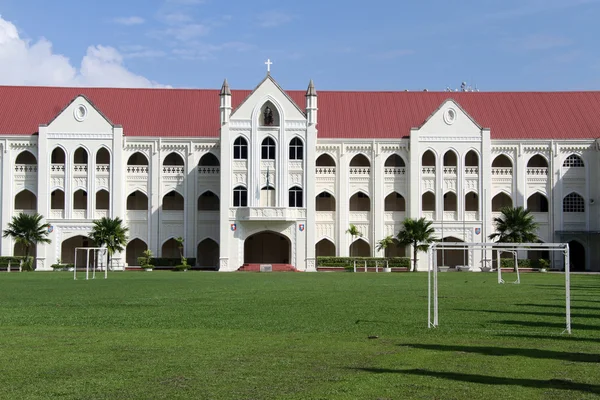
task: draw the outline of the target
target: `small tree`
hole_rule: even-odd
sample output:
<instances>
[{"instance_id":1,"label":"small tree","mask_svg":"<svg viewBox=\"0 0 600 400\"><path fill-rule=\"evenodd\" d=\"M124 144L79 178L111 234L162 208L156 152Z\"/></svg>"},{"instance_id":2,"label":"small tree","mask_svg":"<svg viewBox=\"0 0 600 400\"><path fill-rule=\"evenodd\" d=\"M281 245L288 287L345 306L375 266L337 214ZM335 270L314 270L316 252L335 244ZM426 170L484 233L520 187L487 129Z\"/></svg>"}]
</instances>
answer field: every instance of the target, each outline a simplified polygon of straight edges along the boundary
<instances>
[{"instance_id":1,"label":"small tree","mask_svg":"<svg viewBox=\"0 0 600 400\"><path fill-rule=\"evenodd\" d=\"M3 231L3 237L5 238L10 237L17 243L23 246L25 251L25 261L23 265L23 269L28 270L33 270L32 260L30 260L30 249L38 243L51 243L51 240L47 238L49 225L41 223L44 217L37 213L30 215L24 213L20 213L12 218L12 221L8 224L7 229Z\"/></svg>"},{"instance_id":2,"label":"small tree","mask_svg":"<svg viewBox=\"0 0 600 400\"><path fill-rule=\"evenodd\" d=\"M384 251L389 247L394 245L394 239L392 235L389 235L377 242L377 248L376 246L377 251L381 251L384 250ZM386 268L390 265L386 256Z\"/></svg>"},{"instance_id":3,"label":"small tree","mask_svg":"<svg viewBox=\"0 0 600 400\"><path fill-rule=\"evenodd\" d=\"M177 244L178 249L179 249L181 261L181 265L186 266L187 266L187 260L184 256L183 249L184 251L184 243L185 239L182 237L176 237L175 240Z\"/></svg>"},{"instance_id":4,"label":"small tree","mask_svg":"<svg viewBox=\"0 0 600 400\"><path fill-rule=\"evenodd\" d=\"M537 234L538 225L530 211L520 206L518 207L505 207L501 209L501 215L492 219L495 226L496 232L490 235L488 239L495 240L500 243L531 243L540 241ZM515 264L515 271L517 267Z\"/></svg>"},{"instance_id":5,"label":"small tree","mask_svg":"<svg viewBox=\"0 0 600 400\"><path fill-rule=\"evenodd\" d=\"M419 251L426 252L429 248L430 244L438 240L438 239L433 236L435 231L432 226L432 221L428 221L424 218L416 219L406 218L403 222L401 231L398 233L397 238L400 244L405 246L410 244L413 248L413 271L417 272L417 255Z\"/></svg>"},{"instance_id":6,"label":"small tree","mask_svg":"<svg viewBox=\"0 0 600 400\"><path fill-rule=\"evenodd\" d=\"M356 237L360 237L364 236L362 234L354 224L350 224L349 228L347 229L346 233L350 234L352 238L352 241L351 246L353 245L355 236Z\"/></svg>"},{"instance_id":7,"label":"small tree","mask_svg":"<svg viewBox=\"0 0 600 400\"><path fill-rule=\"evenodd\" d=\"M140 265L141 268L146 269L150 269L153 267L152 264L152 259L153 255L152 250L148 249L144 251L143 251L141 257L138 257L138 261Z\"/></svg>"},{"instance_id":8,"label":"small tree","mask_svg":"<svg viewBox=\"0 0 600 400\"><path fill-rule=\"evenodd\" d=\"M115 219L104 217L98 220L94 220L92 229L88 237L99 247L106 247L108 252L108 265L110 265L112 256L115 252L122 252L128 240L128 228L123 226L123 222L119 217L113 218Z\"/></svg>"}]
</instances>

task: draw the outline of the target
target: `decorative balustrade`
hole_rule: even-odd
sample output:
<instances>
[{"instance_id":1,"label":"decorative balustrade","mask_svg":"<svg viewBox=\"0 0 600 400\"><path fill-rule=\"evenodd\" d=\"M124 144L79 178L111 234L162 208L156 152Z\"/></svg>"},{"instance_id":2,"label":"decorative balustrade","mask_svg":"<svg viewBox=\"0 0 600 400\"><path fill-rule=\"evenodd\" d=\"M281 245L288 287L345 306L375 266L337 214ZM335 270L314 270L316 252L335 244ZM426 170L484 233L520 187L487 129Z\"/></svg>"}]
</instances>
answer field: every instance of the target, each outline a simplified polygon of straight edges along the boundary
<instances>
[{"instance_id":1,"label":"decorative balustrade","mask_svg":"<svg viewBox=\"0 0 600 400\"><path fill-rule=\"evenodd\" d=\"M427 166L429 167L422 167L422 174L425 175L435 175L436 171L436 169L435 167L431 167Z\"/></svg>"},{"instance_id":2,"label":"decorative balustrade","mask_svg":"<svg viewBox=\"0 0 600 400\"><path fill-rule=\"evenodd\" d=\"M306 208L269 207L236 207L230 209L229 215L231 219L251 221L271 220L280 221L293 221L306 218Z\"/></svg>"},{"instance_id":3,"label":"decorative balustrade","mask_svg":"<svg viewBox=\"0 0 600 400\"><path fill-rule=\"evenodd\" d=\"M478 175L479 173L479 168L477 167L465 167L465 174L468 175Z\"/></svg>"},{"instance_id":4,"label":"decorative balustrade","mask_svg":"<svg viewBox=\"0 0 600 400\"><path fill-rule=\"evenodd\" d=\"M162 213L162 220L165 221L183 221L184 219L184 210L163 210Z\"/></svg>"},{"instance_id":5,"label":"decorative balustrade","mask_svg":"<svg viewBox=\"0 0 600 400\"><path fill-rule=\"evenodd\" d=\"M198 166L197 168L198 174L205 175L219 175L220 173L220 167L212 166Z\"/></svg>"},{"instance_id":6,"label":"decorative balustrade","mask_svg":"<svg viewBox=\"0 0 600 400\"><path fill-rule=\"evenodd\" d=\"M95 219L108 218L109 216L109 210L101 209L96 209L94 215L96 216L94 217Z\"/></svg>"},{"instance_id":7,"label":"decorative balustrade","mask_svg":"<svg viewBox=\"0 0 600 400\"><path fill-rule=\"evenodd\" d=\"M548 173L548 168L534 167L531 167L527 168L527 176L530 177L547 177Z\"/></svg>"},{"instance_id":8,"label":"decorative balustrade","mask_svg":"<svg viewBox=\"0 0 600 400\"><path fill-rule=\"evenodd\" d=\"M144 175L148 175L149 171L149 167L146 165L128 165L127 168L127 174Z\"/></svg>"},{"instance_id":9,"label":"decorative balustrade","mask_svg":"<svg viewBox=\"0 0 600 400\"><path fill-rule=\"evenodd\" d=\"M350 175L370 175L370 167L350 167L349 171Z\"/></svg>"},{"instance_id":10,"label":"decorative balustrade","mask_svg":"<svg viewBox=\"0 0 600 400\"><path fill-rule=\"evenodd\" d=\"M493 177L496 176L500 177L503 176L512 176L513 174L513 168L511 167L494 167L491 169L491 173Z\"/></svg>"},{"instance_id":11,"label":"decorative balustrade","mask_svg":"<svg viewBox=\"0 0 600 400\"><path fill-rule=\"evenodd\" d=\"M52 219L64 219L64 209L51 209L49 218Z\"/></svg>"},{"instance_id":12,"label":"decorative balustrade","mask_svg":"<svg viewBox=\"0 0 600 400\"><path fill-rule=\"evenodd\" d=\"M16 164L15 167L15 172L18 173L26 173L24 174L33 173L37 173L38 171L38 166L35 164Z\"/></svg>"},{"instance_id":13,"label":"decorative balustrade","mask_svg":"<svg viewBox=\"0 0 600 400\"><path fill-rule=\"evenodd\" d=\"M303 168L303 161L301 160L293 160L289 161L289 169L292 170L302 170Z\"/></svg>"},{"instance_id":14,"label":"decorative balustrade","mask_svg":"<svg viewBox=\"0 0 600 400\"><path fill-rule=\"evenodd\" d=\"M479 212L477 211L466 211L465 214L465 220L468 221L478 221L479 219Z\"/></svg>"},{"instance_id":15,"label":"decorative balustrade","mask_svg":"<svg viewBox=\"0 0 600 400\"><path fill-rule=\"evenodd\" d=\"M384 212L384 220L387 222L400 222L404 220L405 218L406 213L403 211L386 211L388 212Z\"/></svg>"},{"instance_id":16,"label":"decorative balustrade","mask_svg":"<svg viewBox=\"0 0 600 400\"><path fill-rule=\"evenodd\" d=\"M334 211L317 211L316 214L316 221L321 222L330 222L335 221L335 216L336 212Z\"/></svg>"},{"instance_id":17,"label":"decorative balustrade","mask_svg":"<svg viewBox=\"0 0 600 400\"><path fill-rule=\"evenodd\" d=\"M148 219L148 210L126 210L126 214L125 215L127 220L132 221L147 221Z\"/></svg>"},{"instance_id":18,"label":"decorative balustrade","mask_svg":"<svg viewBox=\"0 0 600 400\"><path fill-rule=\"evenodd\" d=\"M34 209L15 209L14 211L15 215L21 214L32 215L33 215L38 211Z\"/></svg>"},{"instance_id":19,"label":"decorative balustrade","mask_svg":"<svg viewBox=\"0 0 600 400\"><path fill-rule=\"evenodd\" d=\"M444 166L443 169L443 173L446 175L456 175L457 173L457 167Z\"/></svg>"},{"instance_id":20,"label":"decorative balustrade","mask_svg":"<svg viewBox=\"0 0 600 400\"><path fill-rule=\"evenodd\" d=\"M336 173L336 167L334 166L322 166L320 167L316 167L316 175L335 175Z\"/></svg>"},{"instance_id":21,"label":"decorative balustrade","mask_svg":"<svg viewBox=\"0 0 600 400\"><path fill-rule=\"evenodd\" d=\"M164 166L162 167L162 171L164 175L172 175L176 176L183 175L185 170L184 171L184 166Z\"/></svg>"},{"instance_id":22,"label":"decorative balustrade","mask_svg":"<svg viewBox=\"0 0 600 400\"><path fill-rule=\"evenodd\" d=\"M87 219L87 210L75 209L77 210L73 210L72 217L74 219Z\"/></svg>"},{"instance_id":23,"label":"decorative balustrade","mask_svg":"<svg viewBox=\"0 0 600 400\"><path fill-rule=\"evenodd\" d=\"M422 217L426 219L427 220L435 220L435 211L422 211L421 213Z\"/></svg>"},{"instance_id":24,"label":"decorative balustrade","mask_svg":"<svg viewBox=\"0 0 600 400\"><path fill-rule=\"evenodd\" d=\"M86 173L87 175L88 168L87 164L74 164L73 170L76 174L79 173Z\"/></svg>"},{"instance_id":25,"label":"decorative balustrade","mask_svg":"<svg viewBox=\"0 0 600 400\"><path fill-rule=\"evenodd\" d=\"M110 172L110 164L97 164L96 167L96 172L102 174L106 174Z\"/></svg>"},{"instance_id":26,"label":"decorative balustrade","mask_svg":"<svg viewBox=\"0 0 600 400\"><path fill-rule=\"evenodd\" d=\"M548 223L549 221L549 213L547 212L533 212L531 213L534 218L536 222L541 223Z\"/></svg>"},{"instance_id":27,"label":"decorative balustrade","mask_svg":"<svg viewBox=\"0 0 600 400\"><path fill-rule=\"evenodd\" d=\"M65 169L65 165L63 164L51 164L51 168L50 169L51 173L63 173L64 175Z\"/></svg>"},{"instance_id":28,"label":"decorative balustrade","mask_svg":"<svg viewBox=\"0 0 600 400\"><path fill-rule=\"evenodd\" d=\"M458 213L455 211L444 211L443 214L443 220L446 221L457 221L458 219Z\"/></svg>"},{"instance_id":29,"label":"decorative balustrade","mask_svg":"<svg viewBox=\"0 0 600 400\"><path fill-rule=\"evenodd\" d=\"M368 211L350 211L349 216L349 221L354 222L369 222L370 220L370 214L372 214Z\"/></svg>"},{"instance_id":30,"label":"decorative balustrade","mask_svg":"<svg viewBox=\"0 0 600 400\"><path fill-rule=\"evenodd\" d=\"M385 167L384 170L384 174L387 175L406 175L406 168L404 167Z\"/></svg>"}]
</instances>

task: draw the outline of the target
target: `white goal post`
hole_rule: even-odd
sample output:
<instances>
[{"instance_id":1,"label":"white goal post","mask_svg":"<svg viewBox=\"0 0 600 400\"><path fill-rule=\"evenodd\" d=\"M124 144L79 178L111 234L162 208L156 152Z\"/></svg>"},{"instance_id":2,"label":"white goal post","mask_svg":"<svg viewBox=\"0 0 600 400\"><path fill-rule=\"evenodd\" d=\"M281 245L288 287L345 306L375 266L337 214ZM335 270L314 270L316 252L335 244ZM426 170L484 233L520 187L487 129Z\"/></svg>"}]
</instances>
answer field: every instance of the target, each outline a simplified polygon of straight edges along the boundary
<instances>
[{"instance_id":1,"label":"white goal post","mask_svg":"<svg viewBox=\"0 0 600 400\"><path fill-rule=\"evenodd\" d=\"M92 278L90 279L95 279L95 274L97 269L104 270L104 279L107 279L108 267L108 253L107 248L103 247L76 247L74 253L74 280L77 280L77 257L78 251L83 251L86 255L85 262L86 276L86 280L90 280L89 276L90 268L92 269Z\"/></svg>"},{"instance_id":2,"label":"white goal post","mask_svg":"<svg viewBox=\"0 0 600 400\"><path fill-rule=\"evenodd\" d=\"M499 252L509 252L526 251L534 249L538 250L557 251L562 252L564 259L565 285L566 321L566 328L564 332L571 334L570 282L570 257L568 244L562 243L509 243L487 242L474 243L456 242L436 242L429 247L428 254L429 267L428 270L428 328L434 328L439 326L438 291L438 276L437 253L437 249L449 249L453 250L468 249L473 250L478 249L486 251L496 251L498 263L498 283L504 283L501 276L501 270Z\"/></svg>"}]
</instances>

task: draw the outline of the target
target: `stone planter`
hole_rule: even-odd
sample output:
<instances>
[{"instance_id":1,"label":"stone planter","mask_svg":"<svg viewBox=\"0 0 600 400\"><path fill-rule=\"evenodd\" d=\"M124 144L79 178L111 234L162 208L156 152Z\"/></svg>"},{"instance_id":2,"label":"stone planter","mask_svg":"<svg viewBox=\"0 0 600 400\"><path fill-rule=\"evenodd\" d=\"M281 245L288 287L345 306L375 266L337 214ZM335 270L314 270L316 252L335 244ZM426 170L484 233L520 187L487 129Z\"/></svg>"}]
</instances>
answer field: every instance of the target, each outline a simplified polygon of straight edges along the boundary
<instances>
[{"instance_id":1,"label":"stone planter","mask_svg":"<svg viewBox=\"0 0 600 400\"><path fill-rule=\"evenodd\" d=\"M491 272L492 268L490 267L481 267L481 272Z\"/></svg>"},{"instance_id":2,"label":"stone planter","mask_svg":"<svg viewBox=\"0 0 600 400\"><path fill-rule=\"evenodd\" d=\"M448 266L438 266L438 272L448 272L449 268Z\"/></svg>"},{"instance_id":3,"label":"stone planter","mask_svg":"<svg viewBox=\"0 0 600 400\"><path fill-rule=\"evenodd\" d=\"M387 273L391 272L391 268L387 267L383 267L383 272L387 272Z\"/></svg>"}]
</instances>

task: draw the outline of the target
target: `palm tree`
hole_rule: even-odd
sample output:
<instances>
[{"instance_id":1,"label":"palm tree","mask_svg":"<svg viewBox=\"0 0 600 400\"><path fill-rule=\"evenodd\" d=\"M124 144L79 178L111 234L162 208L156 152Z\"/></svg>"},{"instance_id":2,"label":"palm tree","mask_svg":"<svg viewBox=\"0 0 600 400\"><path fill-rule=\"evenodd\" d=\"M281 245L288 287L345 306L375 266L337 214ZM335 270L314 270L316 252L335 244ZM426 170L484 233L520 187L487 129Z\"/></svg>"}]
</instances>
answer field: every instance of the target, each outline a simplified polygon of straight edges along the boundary
<instances>
[{"instance_id":1,"label":"palm tree","mask_svg":"<svg viewBox=\"0 0 600 400\"><path fill-rule=\"evenodd\" d=\"M123 221L118 217L112 218L102 217L101 219L93 221L93 227L89 235L90 239L92 239L98 247L106 247L108 252L108 258L107 263L110 267L111 258L114 253L123 251L128 239L128 228L123 226Z\"/></svg>"},{"instance_id":2,"label":"palm tree","mask_svg":"<svg viewBox=\"0 0 600 400\"><path fill-rule=\"evenodd\" d=\"M47 238L49 225L41 222L44 217L37 213L30 215L22 213L12 217L12 222L9 223L7 229L3 231L3 237L5 238L10 237L17 243L22 245L25 250L25 262L23 266L25 270L33 270L33 266L29 258L30 248L34 246L38 243L51 243L51 240Z\"/></svg>"},{"instance_id":3,"label":"palm tree","mask_svg":"<svg viewBox=\"0 0 600 400\"><path fill-rule=\"evenodd\" d=\"M394 239L392 235L389 235L384 238L380 240L377 242L377 246L376 248L378 252L384 250L384 251L389 247L393 246L395 243L394 244ZM389 266L389 263L387 257L386 258L386 268L390 267Z\"/></svg>"},{"instance_id":4,"label":"palm tree","mask_svg":"<svg viewBox=\"0 0 600 400\"><path fill-rule=\"evenodd\" d=\"M430 244L438 240L433 235L435 231L432 226L432 221L428 221L424 218L416 219L406 218L402 224L402 230L398 233L397 238L400 244L405 246L410 244L413 248L413 271L417 271L417 257L418 251L428 251Z\"/></svg>"},{"instance_id":5,"label":"palm tree","mask_svg":"<svg viewBox=\"0 0 600 400\"><path fill-rule=\"evenodd\" d=\"M520 206L518 207L505 207L501 209L501 215L493 219L496 230L496 232L490 235L489 239L502 243L530 243L537 242L539 239L536 233L538 225L535 221L533 216L530 211Z\"/></svg>"},{"instance_id":6,"label":"palm tree","mask_svg":"<svg viewBox=\"0 0 600 400\"><path fill-rule=\"evenodd\" d=\"M354 224L350 224L349 229L347 229L346 233L350 234L352 236L352 240L351 247L354 242L354 238L356 237L360 237L364 236L362 234Z\"/></svg>"}]
</instances>

